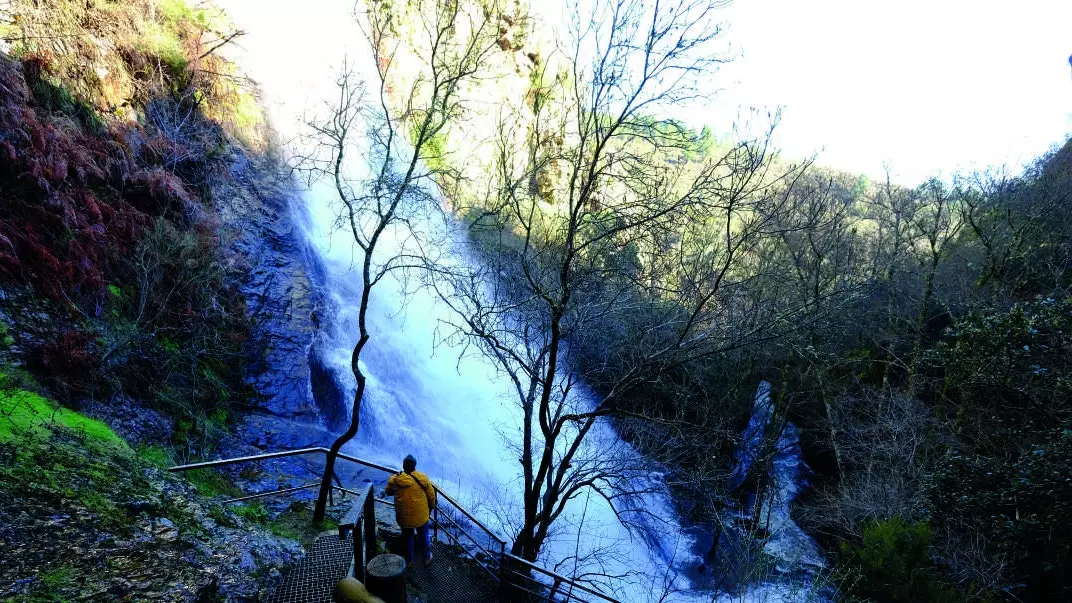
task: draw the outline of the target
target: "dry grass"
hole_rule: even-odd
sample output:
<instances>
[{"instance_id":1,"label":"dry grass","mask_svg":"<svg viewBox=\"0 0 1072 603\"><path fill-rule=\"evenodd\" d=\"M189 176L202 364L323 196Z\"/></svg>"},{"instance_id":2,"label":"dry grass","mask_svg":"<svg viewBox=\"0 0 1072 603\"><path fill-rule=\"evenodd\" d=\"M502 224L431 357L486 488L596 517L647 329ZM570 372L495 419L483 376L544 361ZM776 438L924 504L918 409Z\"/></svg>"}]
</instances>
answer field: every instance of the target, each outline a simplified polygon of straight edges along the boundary
<instances>
[{"instance_id":1,"label":"dry grass","mask_svg":"<svg viewBox=\"0 0 1072 603\"><path fill-rule=\"evenodd\" d=\"M196 107L205 117L220 124L233 138L258 151L265 142L264 120L248 81L240 76L233 65L220 56L219 50L240 34L219 10L204 4L193 7L184 0L77 1L61 0L45 3L15 0L9 9L10 23L0 26L0 34L10 45L13 58L38 60L49 82L68 91L74 99L94 108L99 114L130 122L143 122L145 108L152 99L167 96Z\"/></svg>"}]
</instances>

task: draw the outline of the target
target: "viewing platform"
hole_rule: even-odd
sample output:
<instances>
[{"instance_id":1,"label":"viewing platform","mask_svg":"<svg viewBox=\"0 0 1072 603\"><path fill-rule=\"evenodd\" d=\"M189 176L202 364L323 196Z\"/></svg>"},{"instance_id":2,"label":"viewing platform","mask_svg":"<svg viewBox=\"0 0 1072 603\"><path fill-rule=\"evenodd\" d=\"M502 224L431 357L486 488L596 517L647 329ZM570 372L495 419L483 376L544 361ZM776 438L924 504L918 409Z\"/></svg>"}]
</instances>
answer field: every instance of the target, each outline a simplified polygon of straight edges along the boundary
<instances>
[{"instance_id":1,"label":"viewing platform","mask_svg":"<svg viewBox=\"0 0 1072 603\"><path fill-rule=\"evenodd\" d=\"M508 550L507 542L451 497L436 486L438 503L431 513L432 548L434 559L427 567L419 560L405 568L406 591L409 601L429 603L479 603L500 601L620 603L614 599L578 582L511 554ZM372 483L363 483L357 490L345 487L335 474L331 490L332 495L350 498L353 507L334 532L325 532L316 537L303 560L291 569L269 599L270 603L331 603L334 588L344 577L353 576L364 584L367 564L383 552L400 552L400 529L393 523L392 501L376 497ZM328 455L328 448L315 447L171 467L172 472L246 465L288 457ZM232 503L288 494L320 487L320 480L303 485L250 494L226 501ZM383 473L385 478L398 470L340 453L336 459Z\"/></svg>"}]
</instances>

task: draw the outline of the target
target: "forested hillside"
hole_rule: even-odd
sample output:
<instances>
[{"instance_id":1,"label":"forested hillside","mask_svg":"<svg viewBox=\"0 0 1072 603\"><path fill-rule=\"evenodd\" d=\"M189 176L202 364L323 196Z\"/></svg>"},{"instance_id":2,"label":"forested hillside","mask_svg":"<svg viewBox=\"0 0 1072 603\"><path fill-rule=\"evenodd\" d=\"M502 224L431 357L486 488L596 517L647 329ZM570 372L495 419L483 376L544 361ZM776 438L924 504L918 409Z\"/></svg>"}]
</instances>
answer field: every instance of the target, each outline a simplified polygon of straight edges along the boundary
<instances>
[{"instance_id":1,"label":"forested hillside","mask_svg":"<svg viewBox=\"0 0 1072 603\"><path fill-rule=\"evenodd\" d=\"M803 451L815 474L794 515L822 543L844 596L884 601L961 600L1063 600L1068 598L1071 422L1069 358L1072 145L1053 150L1022 171L1013 165L905 186L779 156L767 135L718 139L673 119L674 108L694 91L674 74L704 69L703 54L690 55L713 31L686 28L681 18L705 3L690 3L674 14L614 1L579 20L590 36L580 52L547 43L547 25L515 4L452 12L417 2L402 8L371 3L382 76L397 119L415 124L410 136L453 212L465 223L486 267L466 270L436 268L433 286L458 313L457 332L498 360L516 384L526 418L523 458L530 501L514 552L534 556L556 515L555 501L572 497L580 483L613 500L632 469L609 460L550 455L549 449L576 449L597 416L612 416L624 437L666 465L680 511L700 525L714 525L741 494L726 487L736 441L750 413L756 383L763 378L774 383L776 426L792 422L801 427ZM485 75L458 87L430 132L420 128L424 95L462 66ZM556 361L597 391L594 410L569 405L571 379L556 372ZM756 463L746 481L760 491L769 486L778 428L766 433L766 462ZM649 40L643 49L614 44L635 35ZM647 65L652 71L630 72L625 65ZM523 334L501 327L516 319ZM654 14L652 31L637 29ZM435 31L457 45L436 43Z\"/></svg>"}]
</instances>

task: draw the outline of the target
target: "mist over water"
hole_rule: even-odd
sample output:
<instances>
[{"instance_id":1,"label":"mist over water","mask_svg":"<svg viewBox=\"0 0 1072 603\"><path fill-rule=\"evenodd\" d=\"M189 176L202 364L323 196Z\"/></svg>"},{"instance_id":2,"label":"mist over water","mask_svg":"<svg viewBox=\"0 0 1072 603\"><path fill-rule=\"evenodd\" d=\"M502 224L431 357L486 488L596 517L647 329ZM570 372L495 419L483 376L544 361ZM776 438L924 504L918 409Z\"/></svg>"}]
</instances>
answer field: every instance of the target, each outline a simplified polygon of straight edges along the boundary
<instances>
[{"instance_id":1,"label":"mist over water","mask_svg":"<svg viewBox=\"0 0 1072 603\"><path fill-rule=\"evenodd\" d=\"M521 471L518 455L522 411L508 380L487 357L441 337L449 310L429 291L415 286L414 275L394 274L376 285L370 305L369 328L372 337L361 362L368 379L358 438L347 446L351 454L396 467L410 452L418 458L419 467L508 541L515 531L511 521L520 515ZM260 87L273 127L284 141L295 141L305 118L323 112L324 99L332 98L339 68L344 61L371 82L374 66L364 38L352 17L352 3L344 0L296 5L248 0L224 0L220 4L246 33L235 58ZM595 571L614 578L601 581L616 597L629 602L655 600L669 591L690 588L684 569L697 563L693 539L681 529L656 467L638 488L656 491L625 503L627 517L644 530L627 531L601 496L580 494L559 521L560 532L549 540L543 554L543 565L566 575ZM344 399L350 401L355 387L349 364L357 333L361 256L348 231L335 229L339 207L332 187L315 183L295 205L294 223L300 224L323 269L315 280L326 303L316 350ZM589 435L588 450L638 464L645 461L606 424L602 424ZM450 261L467 262L464 238L456 236L446 251ZM382 258L404 245L405 233L393 231L382 244ZM679 593L670 599L712 600L714 593ZM451 224L436 224L430 215L424 225L451 233ZM359 181L368 165L356 164L349 177ZM584 387L577 387L578 405L590 405ZM779 600L786 598L776 594L752 600ZM368 156L368 149L358 148L358 155ZM360 147L362 135L353 137Z\"/></svg>"}]
</instances>

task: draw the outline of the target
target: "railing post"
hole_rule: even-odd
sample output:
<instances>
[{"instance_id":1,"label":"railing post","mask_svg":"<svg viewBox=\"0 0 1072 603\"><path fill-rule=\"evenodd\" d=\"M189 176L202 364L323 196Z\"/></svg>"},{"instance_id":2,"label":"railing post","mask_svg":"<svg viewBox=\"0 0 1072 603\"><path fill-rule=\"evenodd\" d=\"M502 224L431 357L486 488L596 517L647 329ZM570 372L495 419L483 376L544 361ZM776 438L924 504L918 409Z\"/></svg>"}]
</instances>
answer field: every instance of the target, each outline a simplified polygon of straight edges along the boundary
<instances>
[{"instance_id":1,"label":"railing post","mask_svg":"<svg viewBox=\"0 0 1072 603\"><path fill-rule=\"evenodd\" d=\"M354 575L360 582L364 583L366 579L365 572L365 563L362 557L363 548L363 536L361 526L355 525L352 533L354 568ZM359 524L365 520L365 517L358 520Z\"/></svg>"},{"instance_id":2,"label":"railing post","mask_svg":"<svg viewBox=\"0 0 1072 603\"><path fill-rule=\"evenodd\" d=\"M507 595L508 591L506 582L507 578L506 567L507 560L504 541L500 541L499 574L499 597L500 601L507 601Z\"/></svg>"},{"instance_id":3,"label":"railing post","mask_svg":"<svg viewBox=\"0 0 1072 603\"><path fill-rule=\"evenodd\" d=\"M375 513L375 498L373 494L373 488L371 485L366 489L365 498L363 505L363 515L366 553L365 564L377 556L378 550L378 546L377 527Z\"/></svg>"},{"instance_id":4,"label":"railing post","mask_svg":"<svg viewBox=\"0 0 1072 603\"><path fill-rule=\"evenodd\" d=\"M438 530L439 526L438 511L438 505L433 510L433 533L432 542L438 542Z\"/></svg>"}]
</instances>

